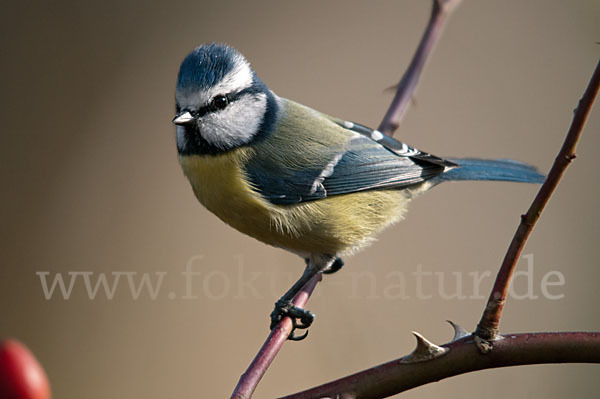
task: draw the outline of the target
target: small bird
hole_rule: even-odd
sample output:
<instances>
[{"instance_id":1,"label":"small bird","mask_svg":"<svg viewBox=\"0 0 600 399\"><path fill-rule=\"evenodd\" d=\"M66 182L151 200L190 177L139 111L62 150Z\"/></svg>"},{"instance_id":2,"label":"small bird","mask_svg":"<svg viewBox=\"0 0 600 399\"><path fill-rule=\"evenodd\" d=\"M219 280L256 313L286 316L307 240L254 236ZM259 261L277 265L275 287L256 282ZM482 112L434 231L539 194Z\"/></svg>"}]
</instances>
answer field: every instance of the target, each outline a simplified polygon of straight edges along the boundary
<instances>
[{"instance_id":1,"label":"small bird","mask_svg":"<svg viewBox=\"0 0 600 399\"><path fill-rule=\"evenodd\" d=\"M228 45L213 43L197 47L183 60L178 75L176 89L176 140L180 164L198 200L223 221L241 232L270 245L288 250L305 258L306 267L301 277L276 303L271 316L271 329L285 316L292 317L294 330L307 328L315 318L312 312L293 306L292 299L315 274L336 272L343 264L341 257L358 251L373 241L376 234L402 218L410 199L442 182L457 180L490 180L535 183L542 182L544 177L533 167L513 160L444 159L419 150L360 124L331 117L305 106L278 96L259 79L244 56ZM302 340L307 332L298 336L292 331L289 339Z\"/></svg>"}]
</instances>

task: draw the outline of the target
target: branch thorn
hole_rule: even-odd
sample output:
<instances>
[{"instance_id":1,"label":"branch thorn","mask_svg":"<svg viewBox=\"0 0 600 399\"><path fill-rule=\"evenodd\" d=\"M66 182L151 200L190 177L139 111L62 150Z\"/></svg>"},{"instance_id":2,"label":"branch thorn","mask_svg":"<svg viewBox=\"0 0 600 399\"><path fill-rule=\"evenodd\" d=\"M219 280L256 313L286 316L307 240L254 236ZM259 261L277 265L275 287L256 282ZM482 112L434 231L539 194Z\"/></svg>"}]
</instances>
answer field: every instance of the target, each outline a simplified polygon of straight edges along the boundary
<instances>
[{"instance_id":1,"label":"branch thorn","mask_svg":"<svg viewBox=\"0 0 600 399\"><path fill-rule=\"evenodd\" d=\"M417 343L415 350L410 354L402 358L401 361L403 363L412 363L430 360L445 355L449 350L449 348L445 348L437 345L431 342L417 332L413 331L412 330L412 334L416 337Z\"/></svg>"},{"instance_id":2,"label":"branch thorn","mask_svg":"<svg viewBox=\"0 0 600 399\"><path fill-rule=\"evenodd\" d=\"M454 335L451 341L452 342L456 341L460 339L471 335L471 333L469 332L461 326L457 324L450 320L446 320L452 327L454 331Z\"/></svg>"}]
</instances>

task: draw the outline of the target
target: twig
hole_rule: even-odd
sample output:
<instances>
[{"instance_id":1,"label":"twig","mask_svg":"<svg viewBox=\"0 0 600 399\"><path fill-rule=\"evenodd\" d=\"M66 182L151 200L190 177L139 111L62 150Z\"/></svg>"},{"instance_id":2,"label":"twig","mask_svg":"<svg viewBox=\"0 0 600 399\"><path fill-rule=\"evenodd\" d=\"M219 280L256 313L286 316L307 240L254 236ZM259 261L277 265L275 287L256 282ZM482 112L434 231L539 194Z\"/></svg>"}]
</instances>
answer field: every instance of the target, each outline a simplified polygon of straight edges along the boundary
<instances>
[{"instance_id":1,"label":"twig","mask_svg":"<svg viewBox=\"0 0 600 399\"><path fill-rule=\"evenodd\" d=\"M426 361L407 363L401 358L311 389L287 396L281 399L337 398L342 399L375 399L384 398L425 384L468 372L493 368L548 363L600 363L600 333L570 332L562 333L542 333L508 334L501 340L495 342L494 350L483 357L471 336L442 346L449 349L445 355Z\"/></svg>"},{"instance_id":2,"label":"twig","mask_svg":"<svg viewBox=\"0 0 600 399\"><path fill-rule=\"evenodd\" d=\"M570 163L575 157L575 148L581 134L584 125L600 86L600 61L599 61L586 90L579 102L574 114L572 122L564 142L546 180L542 186L526 214L522 215L520 224L514 236L503 261L481 319L475 332L478 337L491 342L496 338L500 319L507 295L508 289L520 254L541 213Z\"/></svg>"},{"instance_id":3,"label":"twig","mask_svg":"<svg viewBox=\"0 0 600 399\"><path fill-rule=\"evenodd\" d=\"M434 0L429 22L418 47L412 59L411 63L397 86L396 94L377 130L391 137L398 127L403 117L409 106L419 80L420 75L436 44L439 40L447 20L451 13L461 0Z\"/></svg>"},{"instance_id":4,"label":"twig","mask_svg":"<svg viewBox=\"0 0 600 399\"><path fill-rule=\"evenodd\" d=\"M246 371L241 377L230 399L247 399L251 398L253 393L264 374L287 339L292 329L292 322L289 317L285 317L276 327L272 329L264 344ZM319 273L312 278L295 297L293 301L293 305L303 308L308 301L317 284L321 279L321 274Z\"/></svg>"}]
</instances>

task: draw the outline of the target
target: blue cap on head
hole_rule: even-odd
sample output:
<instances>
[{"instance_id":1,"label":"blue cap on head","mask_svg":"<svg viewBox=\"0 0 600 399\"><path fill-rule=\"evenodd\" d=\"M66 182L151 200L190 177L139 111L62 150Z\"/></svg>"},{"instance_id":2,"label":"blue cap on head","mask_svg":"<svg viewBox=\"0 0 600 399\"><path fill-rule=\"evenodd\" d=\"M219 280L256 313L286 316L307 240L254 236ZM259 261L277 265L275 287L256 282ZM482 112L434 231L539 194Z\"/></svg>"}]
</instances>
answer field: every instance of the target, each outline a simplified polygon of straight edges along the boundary
<instances>
[{"instance_id":1,"label":"blue cap on head","mask_svg":"<svg viewBox=\"0 0 600 399\"><path fill-rule=\"evenodd\" d=\"M242 56L235 49L223 44L212 43L207 45L202 45L194 49L183 61L179 71L177 83L177 89L205 90L215 85L222 80L224 76L232 70Z\"/></svg>"}]
</instances>

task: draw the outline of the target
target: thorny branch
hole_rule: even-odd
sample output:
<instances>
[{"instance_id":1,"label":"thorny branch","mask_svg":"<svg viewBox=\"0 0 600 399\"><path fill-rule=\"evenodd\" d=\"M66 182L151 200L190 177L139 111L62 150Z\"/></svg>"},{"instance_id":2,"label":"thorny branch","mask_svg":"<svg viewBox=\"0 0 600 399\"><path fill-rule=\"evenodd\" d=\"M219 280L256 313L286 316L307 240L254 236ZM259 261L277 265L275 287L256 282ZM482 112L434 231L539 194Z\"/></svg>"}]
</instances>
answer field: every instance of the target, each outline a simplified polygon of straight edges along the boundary
<instances>
[{"instance_id":1,"label":"thorny branch","mask_svg":"<svg viewBox=\"0 0 600 399\"><path fill-rule=\"evenodd\" d=\"M286 396L280 399L303 399L326 398L349 399L376 399L385 398L404 391L446 378L474 371L493 368L548 363L600 363L600 333L564 332L562 333L542 333L508 334L501 340L496 342L493 351L483 356L474 343L473 337L469 336L439 347L448 351L441 356L435 356L426 361L406 362L401 358L302 392Z\"/></svg>"},{"instance_id":2,"label":"thorny branch","mask_svg":"<svg viewBox=\"0 0 600 399\"><path fill-rule=\"evenodd\" d=\"M418 83L420 75L436 44L439 40L449 17L461 0L434 0L430 18L425 32L408 68L397 86L396 94L377 130L391 137L398 127L410 104Z\"/></svg>"},{"instance_id":3,"label":"thorny branch","mask_svg":"<svg viewBox=\"0 0 600 399\"><path fill-rule=\"evenodd\" d=\"M497 335L499 322L507 295L510 282L515 270L517 261L527 240L542 212L568 166L575 157L575 148L600 86L600 60L596 67L589 84L575 111L573 119L565 140L545 181L526 214L522 215L520 224L514 236L503 261L481 319L475 332L476 336L488 341L493 341Z\"/></svg>"}]
</instances>

